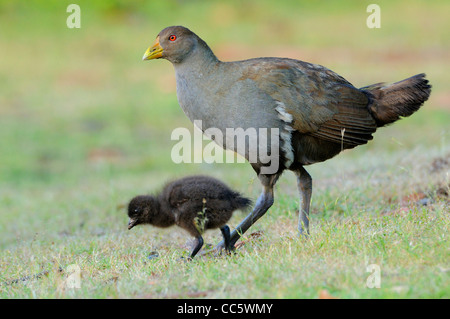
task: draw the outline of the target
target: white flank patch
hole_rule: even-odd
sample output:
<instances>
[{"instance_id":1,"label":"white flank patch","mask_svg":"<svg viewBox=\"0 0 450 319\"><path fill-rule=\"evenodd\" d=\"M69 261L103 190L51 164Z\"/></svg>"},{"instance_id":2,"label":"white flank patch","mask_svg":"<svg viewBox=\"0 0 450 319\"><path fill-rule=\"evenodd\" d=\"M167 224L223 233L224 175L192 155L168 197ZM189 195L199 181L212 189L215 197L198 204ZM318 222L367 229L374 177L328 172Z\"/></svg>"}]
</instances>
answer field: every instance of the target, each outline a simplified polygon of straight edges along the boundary
<instances>
[{"instance_id":1,"label":"white flank patch","mask_svg":"<svg viewBox=\"0 0 450 319\"><path fill-rule=\"evenodd\" d=\"M284 103L277 101L276 111L278 112L278 117L285 123L284 128L280 133L280 138L282 141L281 149L283 152L286 159L284 163L285 167L288 169L294 160L294 152L292 147L292 143L291 141L293 128L291 126L293 119L292 115L286 111Z\"/></svg>"},{"instance_id":2,"label":"white flank patch","mask_svg":"<svg viewBox=\"0 0 450 319\"><path fill-rule=\"evenodd\" d=\"M282 102L276 101L276 105L277 103L276 109L279 114L279 118L283 121L289 124L291 124L293 120L293 118L291 114L286 111L285 106Z\"/></svg>"}]
</instances>

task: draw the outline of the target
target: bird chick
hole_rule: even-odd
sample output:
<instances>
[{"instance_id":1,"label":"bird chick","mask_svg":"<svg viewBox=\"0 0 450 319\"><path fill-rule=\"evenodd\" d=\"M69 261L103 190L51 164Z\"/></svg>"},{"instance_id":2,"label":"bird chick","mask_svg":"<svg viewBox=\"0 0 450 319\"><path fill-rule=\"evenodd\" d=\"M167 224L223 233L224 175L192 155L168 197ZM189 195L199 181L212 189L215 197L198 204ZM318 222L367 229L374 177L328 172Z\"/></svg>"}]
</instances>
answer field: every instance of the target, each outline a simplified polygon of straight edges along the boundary
<instances>
[{"instance_id":1,"label":"bird chick","mask_svg":"<svg viewBox=\"0 0 450 319\"><path fill-rule=\"evenodd\" d=\"M242 196L217 179L205 176L196 175L187 177L168 183L158 195L140 195L133 198L128 205L128 214L129 218L128 229L141 224L150 224L157 227L168 227L176 225L184 229L195 238L196 242L195 246L191 253L190 258L194 257L203 246L202 234L209 229L220 228L224 241L226 250L231 252L232 248L230 241L230 231L227 223L235 210L249 208L252 200Z\"/></svg>"}]
</instances>

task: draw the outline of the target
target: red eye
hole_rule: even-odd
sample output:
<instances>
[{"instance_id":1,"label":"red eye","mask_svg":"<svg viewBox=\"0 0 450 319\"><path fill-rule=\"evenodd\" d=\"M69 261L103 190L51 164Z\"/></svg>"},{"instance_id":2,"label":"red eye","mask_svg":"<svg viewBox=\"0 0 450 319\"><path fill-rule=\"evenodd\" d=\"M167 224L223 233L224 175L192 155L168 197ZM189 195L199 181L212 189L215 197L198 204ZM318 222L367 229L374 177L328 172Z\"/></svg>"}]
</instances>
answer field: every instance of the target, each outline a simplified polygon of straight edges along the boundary
<instances>
[{"instance_id":1,"label":"red eye","mask_svg":"<svg viewBox=\"0 0 450 319\"><path fill-rule=\"evenodd\" d=\"M178 38L174 35L170 35L169 38L170 41L174 41Z\"/></svg>"}]
</instances>

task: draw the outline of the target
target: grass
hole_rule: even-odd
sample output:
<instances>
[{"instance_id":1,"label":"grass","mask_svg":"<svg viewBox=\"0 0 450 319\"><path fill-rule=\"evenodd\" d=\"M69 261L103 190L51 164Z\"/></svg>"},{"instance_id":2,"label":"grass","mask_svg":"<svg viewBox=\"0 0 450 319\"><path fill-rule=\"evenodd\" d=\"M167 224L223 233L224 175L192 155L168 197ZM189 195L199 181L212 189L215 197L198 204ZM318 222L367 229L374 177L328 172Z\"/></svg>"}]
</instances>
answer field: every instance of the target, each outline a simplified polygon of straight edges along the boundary
<instances>
[{"instance_id":1,"label":"grass","mask_svg":"<svg viewBox=\"0 0 450 319\"><path fill-rule=\"evenodd\" d=\"M232 2L154 2L150 4L115 1L109 5L79 1L82 12L82 29L70 30L65 27L65 1L32 2L26 6L0 0L1 45L4 49L0 66L0 298L318 298L323 290L338 298L449 298L449 223L450 111L448 63L449 38L448 3L444 1L427 2L379 1L382 12L382 29L370 30L365 27L366 7L354 2L305 3L279 0L276 6L270 1L247 2L241 9ZM139 227L127 232L125 206L129 199L138 194L155 192L169 179L195 173L216 176L255 200L261 190L249 164L173 164L170 159L170 132L178 126L193 128L176 101L173 68L165 61L143 62L139 59L161 28L173 24L184 24L201 34L224 61L266 55L287 56L325 65L359 86L382 81L395 81L425 71L433 86L431 98L418 113L376 133L373 141L328 161L307 168L314 180L310 240L299 240L296 235L298 197L294 175L287 171L277 184L275 205L246 235L236 255L216 258L200 256L189 263L181 263L178 258L189 254L189 236L180 230ZM381 273L381 287L370 289L366 284L369 264L379 265ZM68 288L67 282L72 270L79 270L81 288ZM220 239L220 231L209 231L204 242L214 246ZM229 225L236 226L244 215L236 212ZM147 259L155 251L158 258Z\"/></svg>"}]
</instances>

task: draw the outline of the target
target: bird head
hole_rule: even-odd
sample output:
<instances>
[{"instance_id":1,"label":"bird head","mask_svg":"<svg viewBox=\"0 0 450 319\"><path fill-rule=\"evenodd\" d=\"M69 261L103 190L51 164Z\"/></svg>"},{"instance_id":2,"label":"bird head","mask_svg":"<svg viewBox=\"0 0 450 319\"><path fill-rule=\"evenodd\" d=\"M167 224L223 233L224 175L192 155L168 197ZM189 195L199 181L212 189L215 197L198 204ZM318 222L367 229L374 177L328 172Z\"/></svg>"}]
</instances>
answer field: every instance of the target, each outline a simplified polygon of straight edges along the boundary
<instances>
[{"instance_id":1,"label":"bird head","mask_svg":"<svg viewBox=\"0 0 450 319\"><path fill-rule=\"evenodd\" d=\"M186 59L195 49L199 43L207 47L206 43L188 29L182 26L172 26L164 29L159 33L153 45L148 48L144 54L143 60L150 60L162 58L166 59L173 63L179 63Z\"/></svg>"},{"instance_id":2,"label":"bird head","mask_svg":"<svg viewBox=\"0 0 450 319\"><path fill-rule=\"evenodd\" d=\"M153 205L153 198L150 196L137 196L131 200L128 206L128 215L129 219L128 226L128 230L132 229L135 226L146 223L151 223L150 211Z\"/></svg>"}]
</instances>

